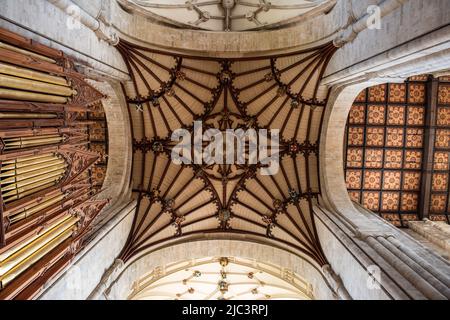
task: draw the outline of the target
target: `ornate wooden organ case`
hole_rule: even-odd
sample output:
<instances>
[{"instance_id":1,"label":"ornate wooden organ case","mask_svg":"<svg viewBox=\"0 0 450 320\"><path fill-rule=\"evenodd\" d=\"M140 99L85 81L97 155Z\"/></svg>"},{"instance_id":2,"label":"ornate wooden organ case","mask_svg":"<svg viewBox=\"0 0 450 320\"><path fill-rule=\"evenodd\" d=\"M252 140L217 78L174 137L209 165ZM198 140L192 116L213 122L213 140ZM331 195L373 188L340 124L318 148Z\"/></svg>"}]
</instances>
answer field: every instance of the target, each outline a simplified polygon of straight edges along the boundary
<instances>
[{"instance_id":1,"label":"ornate wooden organ case","mask_svg":"<svg viewBox=\"0 0 450 320\"><path fill-rule=\"evenodd\" d=\"M84 77L75 70L74 61L60 51L45 46L0 28L0 222L0 299L28 299L36 296L48 280L64 268L82 248L91 223L109 200L96 200L92 181L88 171L99 161L100 155L88 149L89 141L88 127L89 122L84 115L103 98L102 94L85 81Z\"/></svg>"}]
</instances>

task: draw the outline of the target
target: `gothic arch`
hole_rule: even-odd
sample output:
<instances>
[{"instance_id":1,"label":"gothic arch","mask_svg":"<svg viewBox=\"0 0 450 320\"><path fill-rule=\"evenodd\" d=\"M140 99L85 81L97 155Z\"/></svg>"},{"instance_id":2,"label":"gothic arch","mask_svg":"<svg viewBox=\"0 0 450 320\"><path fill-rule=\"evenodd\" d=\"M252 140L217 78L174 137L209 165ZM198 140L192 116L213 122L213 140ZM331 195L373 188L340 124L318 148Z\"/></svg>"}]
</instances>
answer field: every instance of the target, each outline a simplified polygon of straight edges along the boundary
<instances>
[{"instance_id":1,"label":"gothic arch","mask_svg":"<svg viewBox=\"0 0 450 320\"><path fill-rule=\"evenodd\" d=\"M369 86L369 83L361 83L352 85L333 88L329 98L327 108L325 112L323 125L321 134L320 157L320 175L322 191L321 199L328 209L334 211L350 216L357 216L358 214L351 201L346 189L343 165L344 143L345 126L350 109L355 99L361 90Z\"/></svg>"},{"instance_id":2,"label":"gothic arch","mask_svg":"<svg viewBox=\"0 0 450 320\"><path fill-rule=\"evenodd\" d=\"M136 281L143 277L156 267L175 262L188 261L192 259L208 257L237 257L271 264L289 272L293 272L306 280L311 286L314 298L319 299L336 299L336 296L321 270L312 264L306 259L282 249L277 248L266 244L251 242L247 240L199 239L189 242L184 242L168 246L152 251L145 253L138 257L124 264L121 262L115 265L119 267L115 272L116 276L106 289L101 294L107 299L126 299L131 293Z\"/></svg>"}]
</instances>

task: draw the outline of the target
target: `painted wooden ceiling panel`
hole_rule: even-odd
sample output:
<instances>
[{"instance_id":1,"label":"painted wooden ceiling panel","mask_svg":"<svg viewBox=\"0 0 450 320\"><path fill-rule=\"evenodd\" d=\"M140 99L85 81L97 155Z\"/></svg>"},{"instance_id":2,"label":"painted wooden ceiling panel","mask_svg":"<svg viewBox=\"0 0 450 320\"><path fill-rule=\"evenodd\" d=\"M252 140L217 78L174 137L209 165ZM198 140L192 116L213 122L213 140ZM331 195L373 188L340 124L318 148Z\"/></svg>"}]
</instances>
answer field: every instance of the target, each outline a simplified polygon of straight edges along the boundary
<instances>
[{"instance_id":1,"label":"painted wooden ceiling panel","mask_svg":"<svg viewBox=\"0 0 450 320\"><path fill-rule=\"evenodd\" d=\"M138 201L138 210L131 234L120 258L127 261L142 252L172 241L182 241L196 235L247 236L264 241L274 241L280 246L302 255L318 265L327 264L320 246L312 214L312 207L320 192L318 169L318 139L328 91L320 86L320 81L330 58L337 49L330 43L281 57L229 59L203 59L158 52L121 40L118 47L128 67L132 82L124 86L131 116L134 149L133 166L133 192ZM194 136L194 121L202 121L203 129L214 128L223 133L228 129L267 130L269 136L279 130L279 151L273 153L280 157L279 168L273 175L261 174L265 165L261 158L255 163L250 163L248 153L243 159L243 163L175 163L169 160L178 141L172 141L171 136L178 129L186 129L192 141ZM210 143L202 141L202 147L207 148ZM244 149L251 146L246 142Z\"/></svg>"},{"instance_id":2,"label":"painted wooden ceiling panel","mask_svg":"<svg viewBox=\"0 0 450 320\"><path fill-rule=\"evenodd\" d=\"M346 141L347 146L345 167L347 187L350 197L398 226L407 227L408 220L418 220L424 218L447 221L449 212L449 146L450 103L448 78L435 79L425 74L411 78L403 84L383 84L363 90L356 99L349 114ZM426 187L425 179L430 179L430 187ZM428 161L432 164L431 168L427 168ZM433 87L432 82L436 83Z\"/></svg>"}]
</instances>

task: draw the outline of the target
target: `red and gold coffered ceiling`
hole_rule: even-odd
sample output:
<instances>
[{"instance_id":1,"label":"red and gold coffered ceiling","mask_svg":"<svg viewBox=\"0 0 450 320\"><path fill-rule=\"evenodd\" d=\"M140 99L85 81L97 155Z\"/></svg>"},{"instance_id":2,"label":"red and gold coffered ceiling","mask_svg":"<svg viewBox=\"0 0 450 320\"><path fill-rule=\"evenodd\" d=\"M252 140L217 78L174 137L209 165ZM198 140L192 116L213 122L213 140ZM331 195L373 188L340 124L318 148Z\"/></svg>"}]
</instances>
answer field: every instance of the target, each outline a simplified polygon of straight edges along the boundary
<instances>
[{"instance_id":1,"label":"red and gold coffered ceiling","mask_svg":"<svg viewBox=\"0 0 450 320\"><path fill-rule=\"evenodd\" d=\"M385 84L365 89L354 102L348 118L346 164L346 179L350 197L398 226L406 227L408 221L427 218L449 222L449 174L450 136L450 79L445 77L437 79L424 75L413 77L404 83Z\"/></svg>"},{"instance_id":2,"label":"red and gold coffered ceiling","mask_svg":"<svg viewBox=\"0 0 450 320\"><path fill-rule=\"evenodd\" d=\"M234 237L243 236L252 241L266 241L307 257L320 265L326 264L326 260L320 246L312 214L312 206L320 191L318 172L318 139L328 91L319 85L328 63L336 49L331 43L288 55L260 58L224 59L204 59L155 51L121 40L118 47L127 65L132 81L123 87L128 99L134 146L132 183L138 206L131 234L121 256L125 261L140 253L177 240L182 241L200 236ZM174 129L185 128L192 131L195 120L202 121L204 126L221 130L241 128L280 129L280 170L273 176L260 175L260 165L175 165L170 158L171 148L176 144L169 139Z\"/></svg>"}]
</instances>

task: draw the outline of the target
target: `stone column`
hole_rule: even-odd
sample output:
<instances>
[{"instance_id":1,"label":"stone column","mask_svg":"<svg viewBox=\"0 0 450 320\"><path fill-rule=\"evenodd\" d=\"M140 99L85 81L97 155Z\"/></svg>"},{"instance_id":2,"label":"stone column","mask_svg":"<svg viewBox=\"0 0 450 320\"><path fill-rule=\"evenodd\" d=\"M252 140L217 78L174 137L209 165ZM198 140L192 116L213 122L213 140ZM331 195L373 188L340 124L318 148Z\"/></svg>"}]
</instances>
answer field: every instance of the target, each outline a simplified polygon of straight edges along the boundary
<instances>
[{"instance_id":1,"label":"stone column","mask_svg":"<svg viewBox=\"0 0 450 320\"><path fill-rule=\"evenodd\" d=\"M112 265L106 270L99 283L89 296L87 300L99 300L108 299L105 293L112 283L118 276L122 270L124 266L124 262L120 259L116 259Z\"/></svg>"}]
</instances>

